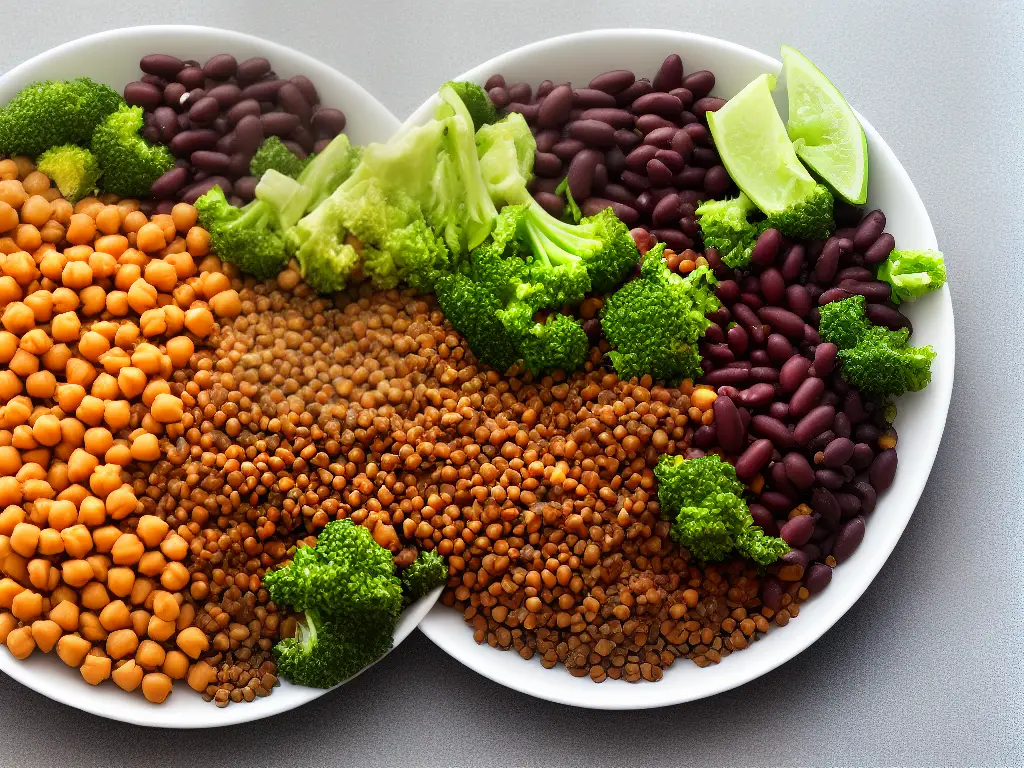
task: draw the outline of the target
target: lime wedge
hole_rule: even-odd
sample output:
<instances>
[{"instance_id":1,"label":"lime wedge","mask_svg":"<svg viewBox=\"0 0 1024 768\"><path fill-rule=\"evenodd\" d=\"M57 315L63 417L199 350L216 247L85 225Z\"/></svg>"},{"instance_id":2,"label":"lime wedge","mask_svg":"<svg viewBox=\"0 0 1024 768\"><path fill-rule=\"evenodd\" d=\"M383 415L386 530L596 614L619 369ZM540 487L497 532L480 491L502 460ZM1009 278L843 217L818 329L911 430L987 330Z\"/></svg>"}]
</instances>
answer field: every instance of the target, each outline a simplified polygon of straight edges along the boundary
<instances>
[{"instance_id":1,"label":"lime wedge","mask_svg":"<svg viewBox=\"0 0 1024 768\"><path fill-rule=\"evenodd\" d=\"M866 136L853 111L841 94L811 61L793 47L782 45L781 51L788 98L789 116L787 128L799 157L844 199L858 206L866 201L868 182L868 161Z\"/></svg>"},{"instance_id":2,"label":"lime wedge","mask_svg":"<svg viewBox=\"0 0 1024 768\"><path fill-rule=\"evenodd\" d=\"M764 74L754 80L716 112L709 112L707 118L718 152L729 174L740 189L766 214L778 213L792 205L806 199L813 193L816 183L798 158L771 96L776 80L775 76Z\"/></svg>"}]
</instances>

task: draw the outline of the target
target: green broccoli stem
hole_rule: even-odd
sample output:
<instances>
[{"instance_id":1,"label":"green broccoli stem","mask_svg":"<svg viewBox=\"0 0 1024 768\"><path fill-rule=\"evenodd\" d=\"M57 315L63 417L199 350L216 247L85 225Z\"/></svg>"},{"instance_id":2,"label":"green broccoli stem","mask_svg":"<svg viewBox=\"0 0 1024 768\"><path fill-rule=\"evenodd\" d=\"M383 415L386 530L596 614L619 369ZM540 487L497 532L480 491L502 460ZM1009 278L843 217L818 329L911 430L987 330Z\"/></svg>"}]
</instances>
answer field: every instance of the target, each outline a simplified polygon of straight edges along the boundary
<instances>
[{"instance_id":1,"label":"green broccoli stem","mask_svg":"<svg viewBox=\"0 0 1024 768\"><path fill-rule=\"evenodd\" d=\"M498 212L491 198L481 172L475 141L475 134L472 117L456 91L449 84L440 89L440 97L453 111L453 119L448 138L454 150L452 154L458 164L459 176L466 192L466 206L472 220L480 224L474 231L468 234L467 246L470 250L481 244L489 235Z\"/></svg>"},{"instance_id":2,"label":"green broccoli stem","mask_svg":"<svg viewBox=\"0 0 1024 768\"><path fill-rule=\"evenodd\" d=\"M531 238L534 230L539 233L565 255L558 254L556 263L563 263L579 261L578 253L601 246L601 240L593 237L585 225L570 224L553 217L534 199L528 203L524 220L531 232Z\"/></svg>"}]
</instances>

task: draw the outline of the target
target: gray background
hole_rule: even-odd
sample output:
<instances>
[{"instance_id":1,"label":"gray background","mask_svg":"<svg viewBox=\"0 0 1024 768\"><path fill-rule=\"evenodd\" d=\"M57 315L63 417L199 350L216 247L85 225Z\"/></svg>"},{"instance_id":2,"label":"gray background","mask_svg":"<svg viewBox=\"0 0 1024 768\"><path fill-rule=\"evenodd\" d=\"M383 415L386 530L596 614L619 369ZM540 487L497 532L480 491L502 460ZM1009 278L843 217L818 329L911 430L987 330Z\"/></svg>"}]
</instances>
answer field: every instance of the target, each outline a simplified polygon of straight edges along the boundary
<instances>
[{"instance_id":1,"label":"gray background","mask_svg":"<svg viewBox=\"0 0 1024 768\"><path fill-rule=\"evenodd\" d=\"M344 689L277 719L211 732L161 732L112 723L61 706L0 675L0 766L172 766L481 765L492 766L791 765L1024 765L1020 579L1022 511L1020 385L1024 120L1019 90L1024 12L1017 2L938 0L843 2L740 0L627 3L397 1L288 3L272 0L198 3L134 0L127 3L23 6L5 1L0 66L6 69L57 44L96 31L134 24L181 22L231 27L304 50L352 76L403 118L444 80L504 50L547 36L598 27L639 26L677 28L719 36L774 55L781 41L797 46L815 60L888 141L916 183L947 256L957 327L956 383L945 435L928 487L901 542L865 596L824 638L787 665L737 690L693 704L637 713L601 713L556 706L505 690L467 670L416 633L385 661Z\"/></svg>"}]
</instances>

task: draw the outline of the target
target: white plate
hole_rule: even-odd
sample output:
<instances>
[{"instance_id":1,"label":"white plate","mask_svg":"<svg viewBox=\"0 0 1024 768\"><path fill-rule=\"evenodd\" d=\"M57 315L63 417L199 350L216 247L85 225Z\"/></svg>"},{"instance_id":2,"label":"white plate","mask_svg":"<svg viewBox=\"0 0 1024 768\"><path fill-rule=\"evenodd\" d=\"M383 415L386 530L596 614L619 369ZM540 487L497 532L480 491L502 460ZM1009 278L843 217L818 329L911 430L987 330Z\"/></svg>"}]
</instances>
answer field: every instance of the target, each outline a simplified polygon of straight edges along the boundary
<instances>
[{"instance_id":1,"label":"white plate","mask_svg":"<svg viewBox=\"0 0 1024 768\"><path fill-rule=\"evenodd\" d=\"M398 126L398 120L364 89L339 72L295 50L241 33L210 28L183 26L150 26L122 29L93 35L59 46L20 65L0 78L0 104L4 104L23 87L34 81L89 76L121 91L124 85L140 76L138 61L144 54L164 52L203 62L215 53L230 52L240 60L258 55L267 57L281 77L304 73L313 81L324 104L342 109L347 117L346 134L357 144L386 140ZM138 692L127 694L108 681L96 688L87 684L77 670L65 666L54 654L35 653L26 661L16 661L4 647L0 647L0 670L34 690L60 702L100 716L141 725L180 728L217 727L256 720L298 707L323 695L326 691L282 683L270 696L221 708L205 701L180 681L168 701L162 705L150 704ZM407 637L437 599L441 590L437 590L403 613L395 634L395 646Z\"/></svg>"},{"instance_id":2,"label":"white plate","mask_svg":"<svg viewBox=\"0 0 1024 768\"><path fill-rule=\"evenodd\" d=\"M731 655L719 664L702 669L685 660L677 661L657 684L611 681L596 685L588 678L573 678L562 666L546 671L536 659L527 662L515 654L474 643L473 632L458 612L437 604L419 628L446 652L479 673L510 688L550 701L596 709L636 709L669 705L703 698L741 685L785 663L821 637L859 598L888 559L919 501L939 446L951 396L954 366L954 327L950 293L946 288L905 307L915 329L913 344L934 346L933 382L923 391L898 400L899 467L893 486L883 495L868 522L864 541L850 560L836 569L830 587L801 607L800 616L784 628L775 628L746 650ZM730 97L761 73L779 73L780 62L743 46L695 34L658 30L601 30L555 38L526 46L494 58L455 79L484 83L491 74L502 73L510 84L522 80L535 86L543 80L570 81L581 88L600 72L621 68L633 69L639 76L653 77L667 54L679 53L687 73L707 68L716 74L715 96ZM880 208L887 214L887 228L901 248L938 248L928 215L908 175L888 146L864 118L859 116L868 138L870 170L868 209ZM406 121L417 125L429 118L438 102L435 94ZM827 74L829 61L819 61Z\"/></svg>"}]
</instances>

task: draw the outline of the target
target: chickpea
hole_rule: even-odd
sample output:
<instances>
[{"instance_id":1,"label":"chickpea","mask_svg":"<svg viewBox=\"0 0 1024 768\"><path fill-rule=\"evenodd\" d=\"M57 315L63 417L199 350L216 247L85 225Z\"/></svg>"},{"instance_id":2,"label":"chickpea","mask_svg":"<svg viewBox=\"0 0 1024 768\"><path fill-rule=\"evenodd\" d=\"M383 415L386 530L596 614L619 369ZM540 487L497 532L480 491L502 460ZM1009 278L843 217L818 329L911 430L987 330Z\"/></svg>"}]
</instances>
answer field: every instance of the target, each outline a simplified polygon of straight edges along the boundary
<instances>
[{"instance_id":1,"label":"chickpea","mask_svg":"<svg viewBox=\"0 0 1024 768\"><path fill-rule=\"evenodd\" d=\"M60 535L61 532L51 528L46 528L41 531L37 550L40 555L49 556L60 554L64 552L64 547L63 540Z\"/></svg>"},{"instance_id":2,"label":"chickpea","mask_svg":"<svg viewBox=\"0 0 1024 768\"><path fill-rule=\"evenodd\" d=\"M106 514L104 502L96 497L90 495L86 495L79 501L78 523L88 527L97 528L105 522ZM84 456L89 458L80 460L90 463L97 462L93 466L93 472L98 464L98 461L90 454L83 451ZM93 542L96 546L95 538Z\"/></svg>"},{"instance_id":3,"label":"chickpea","mask_svg":"<svg viewBox=\"0 0 1024 768\"><path fill-rule=\"evenodd\" d=\"M210 300L210 307L219 317L236 317L241 311L241 302L237 291L231 289L219 293Z\"/></svg>"},{"instance_id":4,"label":"chickpea","mask_svg":"<svg viewBox=\"0 0 1024 768\"><path fill-rule=\"evenodd\" d=\"M138 368L130 365L127 365L119 370L117 374L117 385L121 393L127 398L132 399L139 396L144 391L147 381L146 374Z\"/></svg>"},{"instance_id":5,"label":"chickpea","mask_svg":"<svg viewBox=\"0 0 1024 768\"><path fill-rule=\"evenodd\" d=\"M49 371L42 371L31 375L26 379L25 386L26 392L32 397L39 399L48 399L52 397L56 388L56 380L53 374Z\"/></svg>"},{"instance_id":6,"label":"chickpea","mask_svg":"<svg viewBox=\"0 0 1024 768\"><path fill-rule=\"evenodd\" d=\"M64 630L68 632L72 632L78 630L80 612L79 607L70 601L62 601L51 609L48 615L49 619L55 622Z\"/></svg>"},{"instance_id":7,"label":"chickpea","mask_svg":"<svg viewBox=\"0 0 1024 768\"><path fill-rule=\"evenodd\" d=\"M213 316L209 309L201 307L196 307L186 311L185 316L185 327L192 333L201 338L208 336L213 331L214 321Z\"/></svg>"},{"instance_id":8,"label":"chickpea","mask_svg":"<svg viewBox=\"0 0 1024 768\"><path fill-rule=\"evenodd\" d=\"M141 333L138 327L135 323L129 320L121 323L116 332L114 342L121 349L117 350L124 355L125 359L130 359L124 350L133 347L137 341Z\"/></svg>"},{"instance_id":9,"label":"chickpea","mask_svg":"<svg viewBox=\"0 0 1024 768\"><path fill-rule=\"evenodd\" d=\"M64 312L54 317L51 324L51 333L54 340L61 342L74 342L79 340L81 325L79 318L75 312Z\"/></svg>"},{"instance_id":10,"label":"chickpea","mask_svg":"<svg viewBox=\"0 0 1024 768\"><path fill-rule=\"evenodd\" d=\"M104 410L104 402L100 399L92 395L86 395L78 408L75 412L76 417L83 422L91 426L98 426L102 421Z\"/></svg>"},{"instance_id":11,"label":"chickpea","mask_svg":"<svg viewBox=\"0 0 1024 768\"><path fill-rule=\"evenodd\" d=\"M91 653L85 657L80 670L83 678L91 685L97 685L110 677L112 663L110 658L102 656L92 655Z\"/></svg>"},{"instance_id":12,"label":"chickpea","mask_svg":"<svg viewBox=\"0 0 1024 768\"><path fill-rule=\"evenodd\" d=\"M17 628L19 622L10 612L0 612L0 643L6 644L7 637L9 636L10 632Z\"/></svg>"},{"instance_id":13,"label":"chickpea","mask_svg":"<svg viewBox=\"0 0 1024 768\"><path fill-rule=\"evenodd\" d=\"M83 663L92 647L89 641L78 635L66 634L59 639L57 645L57 651L58 655L64 663L71 667L78 667Z\"/></svg>"},{"instance_id":14,"label":"chickpea","mask_svg":"<svg viewBox=\"0 0 1024 768\"><path fill-rule=\"evenodd\" d=\"M103 628L111 632L131 627L131 620L128 608L122 600L115 600L105 605L99 615L99 620Z\"/></svg>"},{"instance_id":15,"label":"chickpea","mask_svg":"<svg viewBox=\"0 0 1024 768\"><path fill-rule=\"evenodd\" d=\"M69 384L75 384L85 387L89 386L95 378L97 374L95 367L87 361L77 358L72 358L67 362L65 373L65 378Z\"/></svg>"},{"instance_id":16,"label":"chickpea","mask_svg":"<svg viewBox=\"0 0 1024 768\"><path fill-rule=\"evenodd\" d=\"M8 506L20 503L23 499L23 490L19 481L12 477L0 477L0 506L7 508L0 512L0 534L6 535L10 535L10 530L4 530L4 520L8 510L21 508Z\"/></svg>"},{"instance_id":17,"label":"chickpea","mask_svg":"<svg viewBox=\"0 0 1024 768\"><path fill-rule=\"evenodd\" d=\"M135 569L140 573L146 576L153 577L159 576L166 566L166 560L163 554L157 550L150 552L146 552L140 559Z\"/></svg>"},{"instance_id":18,"label":"chickpea","mask_svg":"<svg viewBox=\"0 0 1024 768\"><path fill-rule=\"evenodd\" d=\"M79 342L78 349L79 353L84 356L87 360L94 362L98 361L100 355L108 351L111 347L110 341L95 330L90 330L81 335Z\"/></svg>"},{"instance_id":19,"label":"chickpea","mask_svg":"<svg viewBox=\"0 0 1024 768\"><path fill-rule=\"evenodd\" d=\"M58 222L51 219L44 224L40 231L40 237L44 244L54 245L60 242L64 239L65 231L65 227Z\"/></svg>"},{"instance_id":20,"label":"chickpea","mask_svg":"<svg viewBox=\"0 0 1024 768\"><path fill-rule=\"evenodd\" d=\"M53 301L52 292L45 290L37 290L25 297L24 302L34 313L36 323L45 323L50 321L52 315L53 305Z\"/></svg>"},{"instance_id":21,"label":"chickpea","mask_svg":"<svg viewBox=\"0 0 1024 768\"><path fill-rule=\"evenodd\" d=\"M113 431L118 431L128 426L130 419L130 403L126 400L111 400L104 403L103 420Z\"/></svg>"},{"instance_id":22,"label":"chickpea","mask_svg":"<svg viewBox=\"0 0 1024 768\"><path fill-rule=\"evenodd\" d=\"M120 257L129 247L128 239L123 235L119 234L111 234L98 237L95 241L93 247L97 250L110 254L116 258Z\"/></svg>"},{"instance_id":23,"label":"chickpea","mask_svg":"<svg viewBox=\"0 0 1024 768\"><path fill-rule=\"evenodd\" d=\"M19 344L19 348L35 356L42 356L51 349L53 345L53 341L42 328L34 328L23 335Z\"/></svg>"},{"instance_id":24,"label":"chickpea","mask_svg":"<svg viewBox=\"0 0 1024 768\"><path fill-rule=\"evenodd\" d=\"M141 211L135 210L127 213L121 223L121 230L123 234L127 234L136 233L148 220L146 216Z\"/></svg>"},{"instance_id":25,"label":"chickpea","mask_svg":"<svg viewBox=\"0 0 1024 768\"><path fill-rule=\"evenodd\" d=\"M170 639L176 631L176 627L174 621L165 621L154 615L149 619L147 627L147 633L149 637L158 642L164 642ZM158 666L163 663L161 658L161 662L153 666Z\"/></svg>"},{"instance_id":26,"label":"chickpea","mask_svg":"<svg viewBox=\"0 0 1024 768\"><path fill-rule=\"evenodd\" d=\"M71 215L73 215L73 207L70 202L62 198L51 201L52 212L51 219L66 227L70 220Z\"/></svg>"},{"instance_id":27,"label":"chickpea","mask_svg":"<svg viewBox=\"0 0 1024 768\"><path fill-rule=\"evenodd\" d=\"M159 704L163 703L169 696L172 692L173 683L171 678L166 674L158 672L150 672L143 677L142 682L142 691L146 699L152 703Z\"/></svg>"},{"instance_id":28,"label":"chickpea","mask_svg":"<svg viewBox=\"0 0 1024 768\"><path fill-rule=\"evenodd\" d=\"M93 539L96 550L101 553L110 553L114 544L120 536L121 532L117 527L110 525L93 530Z\"/></svg>"},{"instance_id":29,"label":"chickpea","mask_svg":"<svg viewBox=\"0 0 1024 768\"><path fill-rule=\"evenodd\" d=\"M115 377L104 371L98 374L91 387L90 394L102 400L107 400L115 398L121 394ZM109 356L109 352L103 354Z\"/></svg>"},{"instance_id":30,"label":"chickpea","mask_svg":"<svg viewBox=\"0 0 1024 768\"><path fill-rule=\"evenodd\" d=\"M157 307L143 312L140 318L140 324L142 335L148 338L151 338L165 334L167 330L167 324L165 314L162 308Z\"/></svg>"},{"instance_id":31,"label":"chickpea","mask_svg":"<svg viewBox=\"0 0 1024 768\"><path fill-rule=\"evenodd\" d=\"M53 311L56 313L61 313L74 311L80 305L78 294L70 289L63 287L58 287L52 290L53 304ZM64 268L62 264L61 270Z\"/></svg>"},{"instance_id":32,"label":"chickpea","mask_svg":"<svg viewBox=\"0 0 1024 768\"><path fill-rule=\"evenodd\" d=\"M107 293L106 298L106 308L109 313L114 316L119 317L126 315L129 311L129 307L127 293L123 291L112 291Z\"/></svg>"},{"instance_id":33,"label":"chickpea","mask_svg":"<svg viewBox=\"0 0 1024 768\"><path fill-rule=\"evenodd\" d=\"M23 184L26 192L31 195L40 195L45 191L51 187L50 180L45 174L37 170L33 170L24 177Z\"/></svg>"},{"instance_id":34,"label":"chickpea","mask_svg":"<svg viewBox=\"0 0 1024 768\"><path fill-rule=\"evenodd\" d=\"M160 582L168 591L179 591L184 589L189 583L189 576L188 569L179 562L173 561L165 566L160 578Z\"/></svg>"},{"instance_id":35,"label":"chickpea","mask_svg":"<svg viewBox=\"0 0 1024 768\"><path fill-rule=\"evenodd\" d=\"M91 285L93 278L93 273L91 268L87 262L81 262L69 261L64 267L61 276L61 281L65 287L80 291L87 286Z\"/></svg>"},{"instance_id":36,"label":"chickpea","mask_svg":"<svg viewBox=\"0 0 1024 768\"><path fill-rule=\"evenodd\" d=\"M185 314L183 310L174 303L168 303L162 307L166 326L166 332L168 336L180 333L184 327L184 320Z\"/></svg>"},{"instance_id":37,"label":"chickpea","mask_svg":"<svg viewBox=\"0 0 1024 768\"><path fill-rule=\"evenodd\" d=\"M72 587L77 588L84 587L94 576L92 568L86 560L76 559L64 561L60 564L63 581Z\"/></svg>"},{"instance_id":38,"label":"chickpea","mask_svg":"<svg viewBox=\"0 0 1024 768\"><path fill-rule=\"evenodd\" d=\"M188 658L183 652L172 650L166 653L164 662L161 666L161 670L172 679L184 679L187 675L189 664Z\"/></svg>"},{"instance_id":39,"label":"chickpea","mask_svg":"<svg viewBox=\"0 0 1024 768\"><path fill-rule=\"evenodd\" d=\"M17 210L6 200L0 199L0 232L7 232L12 230L19 224L19 218ZM9 182L0 182L0 188L4 184ZM0 192L0 198L4 193Z\"/></svg>"},{"instance_id":40,"label":"chickpea","mask_svg":"<svg viewBox=\"0 0 1024 768\"><path fill-rule=\"evenodd\" d=\"M150 376L160 372L161 358L162 356L158 348L148 343L141 343L136 347L131 356L132 365Z\"/></svg>"},{"instance_id":41,"label":"chickpea","mask_svg":"<svg viewBox=\"0 0 1024 768\"><path fill-rule=\"evenodd\" d=\"M142 226L136 233L136 247L139 249L148 253L154 252L166 247L167 243L163 230L158 224L151 222Z\"/></svg>"},{"instance_id":42,"label":"chickpea","mask_svg":"<svg viewBox=\"0 0 1024 768\"><path fill-rule=\"evenodd\" d=\"M87 316L95 316L101 314L106 307L106 291L101 286L95 285L90 285L80 291L81 305L81 312ZM69 263L65 270L72 266Z\"/></svg>"},{"instance_id":43,"label":"chickpea","mask_svg":"<svg viewBox=\"0 0 1024 768\"><path fill-rule=\"evenodd\" d=\"M169 560L178 561L184 560L188 552L188 545L184 538L175 533L160 543L160 549Z\"/></svg>"},{"instance_id":44,"label":"chickpea","mask_svg":"<svg viewBox=\"0 0 1024 768\"><path fill-rule=\"evenodd\" d=\"M124 567L111 568L108 572L107 585L109 590L117 597L127 597L131 592L135 582L135 574L130 568Z\"/></svg>"},{"instance_id":45,"label":"chickpea","mask_svg":"<svg viewBox=\"0 0 1024 768\"><path fill-rule=\"evenodd\" d=\"M40 619L32 623L31 628L32 636L38 648L44 653L49 653L56 645L63 633L61 627L53 621Z\"/></svg>"},{"instance_id":46,"label":"chickpea","mask_svg":"<svg viewBox=\"0 0 1024 768\"><path fill-rule=\"evenodd\" d=\"M0 331L0 363L6 363L10 361L18 348L19 340L18 336L8 331Z\"/></svg>"},{"instance_id":47,"label":"chickpea","mask_svg":"<svg viewBox=\"0 0 1024 768\"><path fill-rule=\"evenodd\" d=\"M40 558L34 558L28 562L27 567L30 584L35 588L41 591L50 591L49 586L53 569L51 564L48 560ZM59 573L57 579L59 584Z\"/></svg>"},{"instance_id":48,"label":"chickpea","mask_svg":"<svg viewBox=\"0 0 1024 768\"><path fill-rule=\"evenodd\" d=\"M80 632L86 639L94 643L104 643L109 633L101 625L96 614L89 612L82 612L80 615Z\"/></svg>"},{"instance_id":49,"label":"chickpea","mask_svg":"<svg viewBox=\"0 0 1024 768\"><path fill-rule=\"evenodd\" d=\"M35 314L27 305L19 301L14 301L7 304L7 305L0 317L0 321L8 332L19 335L23 334L35 327Z\"/></svg>"},{"instance_id":50,"label":"chickpea","mask_svg":"<svg viewBox=\"0 0 1024 768\"><path fill-rule=\"evenodd\" d=\"M119 231L121 224L121 215L116 205L106 205L97 214L95 218L96 226L99 231L105 235L115 234Z\"/></svg>"},{"instance_id":51,"label":"chickpea","mask_svg":"<svg viewBox=\"0 0 1024 768\"><path fill-rule=\"evenodd\" d=\"M132 629L118 629L110 633L106 642L106 652L112 659L119 660L129 655L134 654L139 644L139 639Z\"/></svg>"},{"instance_id":52,"label":"chickpea","mask_svg":"<svg viewBox=\"0 0 1024 768\"><path fill-rule=\"evenodd\" d=\"M37 193L32 193L26 185L26 190L30 195L21 207L20 214L21 221L39 227L43 226L50 218L52 212L51 203Z\"/></svg>"},{"instance_id":53,"label":"chickpea","mask_svg":"<svg viewBox=\"0 0 1024 768\"><path fill-rule=\"evenodd\" d=\"M34 165L30 159L23 156L16 156L15 158L0 160L0 179L7 180L17 179L19 176L26 175L34 169ZM27 166L23 175L20 171L19 161L23 162L27 159Z\"/></svg>"},{"instance_id":54,"label":"chickpea","mask_svg":"<svg viewBox=\"0 0 1024 768\"><path fill-rule=\"evenodd\" d=\"M60 423L56 416L50 415L44 415L37 419L33 428L33 436L36 441L42 445L49 446L54 446L61 440Z\"/></svg>"},{"instance_id":55,"label":"chickpea","mask_svg":"<svg viewBox=\"0 0 1024 768\"><path fill-rule=\"evenodd\" d=\"M135 660L131 659L118 665L111 674L111 678L118 687L127 692L131 692L137 689L141 685L144 675L143 669L137 665Z\"/></svg>"},{"instance_id":56,"label":"chickpea","mask_svg":"<svg viewBox=\"0 0 1024 768\"><path fill-rule=\"evenodd\" d=\"M17 226L14 231L14 240L19 249L30 252L35 252L43 243L39 230L35 225L27 223L22 223Z\"/></svg>"},{"instance_id":57,"label":"chickpea","mask_svg":"<svg viewBox=\"0 0 1024 768\"><path fill-rule=\"evenodd\" d=\"M13 209L20 209L29 196L29 194L25 189L22 181L15 179L10 179L4 178L0 183L0 200ZM0 161L1 165L9 161Z\"/></svg>"},{"instance_id":58,"label":"chickpea","mask_svg":"<svg viewBox=\"0 0 1024 768\"><path fill-rule=\"evenodd\" d=\"M160 458L161 454L157 437L148 433L143 433L131 442L131 457L139 461L156 461Z\"/></svg>"},{"instance_id":59,"label":"chickpea","mask_svg":"<svg viewBox=\"0 0 1024 768\"><path fill-rule=\"evenodd\" d=\"M14 657L20 660L28 658L35 649L36 645L32 633L31 628L27 626L23 626L9 632L6 639L7 648Z\"/></svg>"},{"instance_id":60,"label":"chickpea","mask_svg":"<svg viewBox=\"0 0 1024 768\"><path fill-rule=\"evenodd\" d=\"M85 525L76 524L65 528L59 529L66 553L73 558L85 558L93 548L93 541L88 529ZM51 509L50 518L54 517L53 509Z\"/></svg>"},{"instance_id":61,"label":"chickpea","mask_svg":"<svg viewBox=\"0 0 1024 768\"><path fill-rule=\"evenodd\" d=\"M40 532L40 528L30 523L24 522L19 522L14 528L10 535L10 546L13 551L26 558L32 557L35 553L39 538Z\"/></svg>"},{"instance_id":62,"label":"chickpea","mask_svg":"<svg viewBox=\"0 0 1024 768\"><path fill-rule=\"evenodd\" d=\"M147 548L152 549L156 548L163 539L169 529L168 523L153 515L143 515L139 520L137 527L136 532Z\"/></svg>"},{"instance_id":63,"label":"chickpea","mask_svg":"<svg viewBox=\"0 0 1024 768\"><path fill-rule=\"evenodd\" d=\"M114 563L120 565L132 565L138 562L146 548L135 534L123 533L115 543L111 551L111 555Z\"/></svg>"},{"instance_id":64,"label":"chickpea","mask_svg":"<svg viewBox=\"0 0 1024 768\"><path fill-rule=\"evenodd\" d=\"M181 399L173 395L163 393L156 396L153 402L151 412L153 416L158 422L166 424L171 423L175 423L181 420L183 413L183 405Z\"/></svg>"},{"instance_id":65,"label":"chickpea","mask_svg":"<svg viewBox=\"0 0 1024 768\"><path fill-rule=\"evenodd\" d=\"M81 593L82 607L94 611L98 611L105 607L110 601L109 595L104 585L96 581L91 581L82 589Z\"/></svg>"},{"instance_id":66,"label":"chickpea","mask_svg":"<svg viewBox=\"0 0 1024 768\"><path fill-rule=\"evenodd\" d=\"M95 456L102 456L113 444L113 436L109 430L103 427L95 427L86 431L84 438L84 446L87 451Z\"/></svg>"},{"instance_id":67,"label":"chickpea","mask_svg":"<svg viewBox=\"0 0 1024 768\"><path fill-rule=\"evenodd\" d=\"M36 356L24 349L19 349L15 354L9 364L9 369L20 377L24 378L38 371L40 362Z\"/></svg>"},{"instance_id":68,"label":"chickpea","mask_svg":"<svg viewBox=\"0 0 1024 768\"><path fill-rule=\"evenodd\" d=\"M26 590L17 594L14 598L11 605L11 611L15 617L24 622L30 621L42 614L43 606L43 599L41 594L30 590Z\"/></svg>"}]
</instances>

